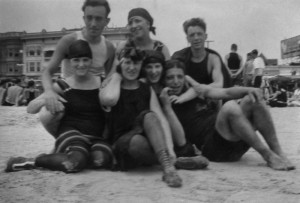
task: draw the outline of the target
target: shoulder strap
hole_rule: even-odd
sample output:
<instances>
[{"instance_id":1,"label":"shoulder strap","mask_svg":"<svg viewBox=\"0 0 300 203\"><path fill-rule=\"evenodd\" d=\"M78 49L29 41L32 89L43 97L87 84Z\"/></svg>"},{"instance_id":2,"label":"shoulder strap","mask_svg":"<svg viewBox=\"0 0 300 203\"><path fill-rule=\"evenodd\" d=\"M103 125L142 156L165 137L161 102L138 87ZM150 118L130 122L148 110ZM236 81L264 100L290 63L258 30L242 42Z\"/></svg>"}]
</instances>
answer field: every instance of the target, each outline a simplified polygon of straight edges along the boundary
<instances>
[{"instance_id":1,"label":"shoulder strap","mask_svg":"<svg viewBox=\"0 0 300 203\"><path fill-rule=\"evenodd\" d=\"M62 89L64 93L72 89L70 87L64 80L61 79L58 79L56 82L61 89Z\"/></svg>"}]
</instances>

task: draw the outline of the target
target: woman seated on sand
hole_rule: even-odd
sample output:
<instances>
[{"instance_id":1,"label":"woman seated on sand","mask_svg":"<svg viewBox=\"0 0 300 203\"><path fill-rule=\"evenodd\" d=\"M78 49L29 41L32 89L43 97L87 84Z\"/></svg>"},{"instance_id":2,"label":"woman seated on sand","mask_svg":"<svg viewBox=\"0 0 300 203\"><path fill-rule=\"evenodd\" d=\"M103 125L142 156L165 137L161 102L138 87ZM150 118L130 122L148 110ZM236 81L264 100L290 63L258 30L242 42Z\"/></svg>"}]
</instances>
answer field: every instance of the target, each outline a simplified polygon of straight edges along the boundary
<instances>
[{"instance_id":1,"label":"woman seated on sand","mask_svg":"<svg viewBox=\"0 0 300 203\"><path fill-rule=\"evenodd\" d=\"M300 107L300 83L299 81L295 84L297 84L297 87L294 92L291 98L289 99L288 100L288 106L293 107Z\"/></svg>"},{"instance_id":2,"label":"woman seated on sand","mask_svg":"<svg viewBox=\"0 0 300 203\"><path fill-rule=\"evenodd\" d=\"M114 161L112 151L104 135L105 125L105 116L99 101L99 90L100 82L99 78L93 76L89 71L92 61L92 52L87 42L82 40L76 40L69 48L69 55L71 66L74 72L73 76L69 77L65 80L58 80L55 86L56 91L68 102L61 103L61 109L65 112L58 128L55 145L54 153L50 154L44 154L39 156L34 159L30 159L21 157L12 158L8 161L6 171L7 172L38 168L39 167L54 170L63 171L67 173L74 172L78 172L84 169L91 163L93 167L100 168L108 168L112 166ZM27 111L33 114L38 113L45 104L44 96L43 94L28 104Z\"/></svg>"},{"instance_id":3,"label":"woman seated on sand","mask_svg":"<svg viewBox=\"0 0 300 203\"><path fill-rule=\"evenodd\" d=\"M108 107L109 111L107 117L108 126L109 132L113 139L116 158L122 170L127 170L142 164L154 164L158 161L161 165L163 169L163 180L171 187L180 187L182 183L181 177L179 177L168 152L163 129L157 114L162 114L157 98L153 90L146 84L139 81L140 72L144 55L144 53L133 48L125 48L120 55L120 62L117 67L117 71L122 78L121 84L115 83L114 80L110 80L100 93L100 100L102 105Z\"/></svg>"}]
</instances>

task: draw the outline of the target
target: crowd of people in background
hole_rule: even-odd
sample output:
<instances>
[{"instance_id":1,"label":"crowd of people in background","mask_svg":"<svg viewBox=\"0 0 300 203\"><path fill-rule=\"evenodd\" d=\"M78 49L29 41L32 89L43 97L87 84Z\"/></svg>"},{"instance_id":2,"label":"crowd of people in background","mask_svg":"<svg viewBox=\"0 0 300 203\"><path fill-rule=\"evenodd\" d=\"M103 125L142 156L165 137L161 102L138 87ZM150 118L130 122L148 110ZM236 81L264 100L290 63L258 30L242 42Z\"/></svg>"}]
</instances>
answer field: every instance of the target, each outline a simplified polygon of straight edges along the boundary
<instances>
[{"instance_id":1,"label":"crowd of people in background","mask_svg":"<svg viewBox=\"0 0 300 203\"><path fill-rule=\"evenodd\" d=\"M43 90L41 84L37 85L35 81L34 80L30 80L27 82L23 82L19 79L18 78L14 79L5 79L1 80L0 85L0 105L3 106L27 106L29 103L31 101L37 97L41 94Z\"/></svg>"},{"instance_id":2,"label":"crowd of people in background","mask_svg":"<svg viewBox=\"0 0 300 203\"><path fill-rule=\"evenodd\" d=\"M282 81L272 80L267 79L269 78L264 78L264 69L266 68L267 62L263 54L258 54L258 51L255 49L248 53L247 54L245 63L244 64L242 56L237 53L237 48L238 48L236 44L232 44L230 53L226 55L224 60L226 65L230 72L233 85L237 86L254 87L262 89L264 98L267 103L270 107L300 107L299 96L299 87L300 81L294 81L291 88L288 88L288 84Z\"/></svg>"}]
</instances>

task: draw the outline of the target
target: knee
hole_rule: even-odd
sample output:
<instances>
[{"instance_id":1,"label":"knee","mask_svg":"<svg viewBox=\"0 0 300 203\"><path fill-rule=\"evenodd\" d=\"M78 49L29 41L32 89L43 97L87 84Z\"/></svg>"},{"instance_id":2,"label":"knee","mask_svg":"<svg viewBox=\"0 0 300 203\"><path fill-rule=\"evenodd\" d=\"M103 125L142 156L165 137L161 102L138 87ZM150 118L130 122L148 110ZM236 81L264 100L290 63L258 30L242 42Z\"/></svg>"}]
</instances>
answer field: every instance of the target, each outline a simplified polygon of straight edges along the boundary
<instances>
[{"instance_id":1,"label":"knee","mask_svg":"<svg viewBox=\"0 0 300 203\"><path fill-rule=\"evenodd\" d=\"M156 113L152 112L147 112L149 113L145 114L144 119L144 124L146 121L146 123L150 122L151 123L158 123L159 121L158 117L157 117Z\"/></svg>"},{"instance_id":2,"label":"knee","mask_svg":"<svg viewBox=\"0 0 300 203\"><path fill-rule=\"evenodd\" d=\"M71 151L73 152L68 153L68 157L66 161L62 162L62 164L65 170L64 172L69 173L74 173L82 171L87 165L87 158L83 153L75 151Z\"/></svg>"},{"instance_id":3,"label":"knee","mask_svg":"<svg viewBox=\"0 0 300 203\"><path fill-rule=\"evenodd\" d=\"M133 136L130 142L129 146L129 150L130 154L139 154L144 151L150 151L151 149L151 147L148 141L145 136L140 135L137 135Z\"/></svg>"},{"instance_id":4,"label":"knee","mask_svg":"<svg viewBox=\"0 0 300 203\"><path fill-rule=\"evenodd\" d=\"M219 115L220 116L231 118L235 118L241 116L243 113L241 107L234 101L229 101L225 103L221 109Z\"/></svg>"}]
</instances>

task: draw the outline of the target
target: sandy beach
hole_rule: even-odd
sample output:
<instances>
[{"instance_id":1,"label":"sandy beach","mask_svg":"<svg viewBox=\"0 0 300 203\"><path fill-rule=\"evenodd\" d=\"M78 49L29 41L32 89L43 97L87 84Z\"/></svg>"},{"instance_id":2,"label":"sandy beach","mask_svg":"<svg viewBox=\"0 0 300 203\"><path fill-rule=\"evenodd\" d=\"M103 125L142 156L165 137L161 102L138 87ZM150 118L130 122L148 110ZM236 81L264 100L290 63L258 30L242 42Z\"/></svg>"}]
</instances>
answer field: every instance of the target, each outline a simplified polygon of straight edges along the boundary
<instances>
[{"instance_id":1,"label":"sandy beach","mask_svg":"<svg viewBox=\"0 0 300 203\"><path fill-rule=\"evenodd\" d=\"M272 108L271 110L280 142L291 161L296 165L297 169L292 171L276 171L269 168L259 155L253 150L248 151L238 163L210 163L207 170L192 171L180 170L179 173L183 180L183 188L169 188L161 179L161 172L158 166L137 169L129 172L113 172L101 170L86 170L77 174L68 174L45 170L36 170L7 173L3 171L10 156L17 156L34 157L41 153L49 152L53 146L54 140L41 126L36 115L26 114L26 107L0 107L0 202L6 203L15 202L29 203L52 202L70 203L77 202L125 202L160 203L170 202L174 203L185 202L214 202L237 203L241 202L262 203L300 203L300 108Z\"/></svg>"}]
</instances>

